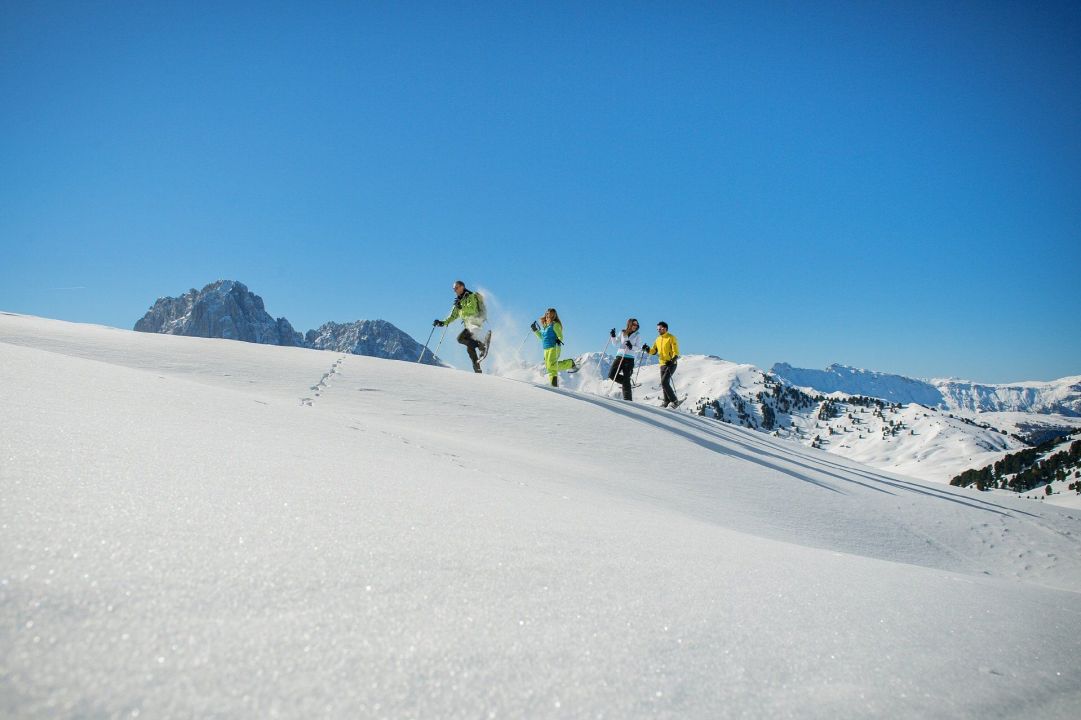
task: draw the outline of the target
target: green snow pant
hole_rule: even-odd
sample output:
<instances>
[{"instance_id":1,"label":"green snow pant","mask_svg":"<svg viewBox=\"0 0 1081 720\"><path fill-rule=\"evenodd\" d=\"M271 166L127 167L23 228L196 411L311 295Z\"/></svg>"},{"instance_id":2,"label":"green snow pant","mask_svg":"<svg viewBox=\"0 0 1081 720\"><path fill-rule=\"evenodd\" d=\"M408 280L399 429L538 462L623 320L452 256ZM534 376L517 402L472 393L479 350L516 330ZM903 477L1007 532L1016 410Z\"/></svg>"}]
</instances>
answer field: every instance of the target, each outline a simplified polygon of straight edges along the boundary
<instances>
[{"instance_id":1,"label":"green snow pant","mask_svg":"<svg viewBox=\"0 0 1081 720\"><path fill-rule=\"evenodd\" d=\"M568 370L574 367L574 362L572 359L560 360L561 349L558 345L544 350L544 359L547 372L550 378L556 377L559 372Z\"/></svg>"}]
</instances>

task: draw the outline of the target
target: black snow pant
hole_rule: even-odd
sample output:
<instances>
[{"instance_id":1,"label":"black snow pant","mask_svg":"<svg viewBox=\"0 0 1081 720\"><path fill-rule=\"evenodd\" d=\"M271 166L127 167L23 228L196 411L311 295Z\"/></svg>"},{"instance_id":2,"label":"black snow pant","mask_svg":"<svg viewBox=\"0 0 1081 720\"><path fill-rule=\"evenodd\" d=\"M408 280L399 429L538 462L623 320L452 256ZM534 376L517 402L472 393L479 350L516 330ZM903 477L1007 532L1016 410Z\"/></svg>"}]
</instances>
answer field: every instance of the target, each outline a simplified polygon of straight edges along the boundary
<instances>
[{"instance_id":1,"label":"black snow pant","mask_svg":"<svg viewBox=\"0 0 1081 720\"><path fill-rule=\"evenodd\" d=\"M624 400L632 401L632 379L634 367L634 358L621 356L617 356L613 361L608 376L609 379L620 383Z\"/></svg>"},{"instance_id":2,"label":"black snow pant","mask_svg":"<svg viewBox=\"0 0 1081 720\"><path fill-rule=\"evenodd\" d=\"M482 373L477 352L477 348L483 344L474 337L467 327L457 336L457 341L465 346L470 359L472 362L473 368L476 373Z\"/></svg>"},{"instance_id":3,"label":"black snow pant","mask_svg":"<svg viewBox=\"0 0 1081 720\"><path fill-rule=\"evenodd\" d=\"M675 403L678 398L672 386L672 377L676 370L676 362L671 362L660 367L661 383L665 401L667 403Z\"/></svg>"}]
</instances>

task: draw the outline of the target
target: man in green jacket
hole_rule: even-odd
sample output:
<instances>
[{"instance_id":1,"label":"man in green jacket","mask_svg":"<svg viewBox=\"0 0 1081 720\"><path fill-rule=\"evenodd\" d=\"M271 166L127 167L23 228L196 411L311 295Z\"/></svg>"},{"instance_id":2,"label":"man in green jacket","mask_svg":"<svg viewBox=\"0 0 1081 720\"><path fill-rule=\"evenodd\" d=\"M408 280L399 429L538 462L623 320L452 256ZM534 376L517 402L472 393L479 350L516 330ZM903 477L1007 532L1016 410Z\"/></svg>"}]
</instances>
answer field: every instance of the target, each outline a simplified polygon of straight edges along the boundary
<instances>
[{"instance_id":1,"label":"man in green jacket","mask_svg":"<svg viewBox=\"0 0 1081 720\"><path fill-rule=\"evenodd\" d=\"M465 345L475 373L481 373L480 361L487 355L492 331L488 331L483 341L477 339L486 320L486 312L482 295L467 289L463 281L457 280L453 287L456 297L451 311L447 318L433 320L433 325L442 327L456 319L461 319L465 329L457 337L459 343Z\"/></svg>"}]
</instances>

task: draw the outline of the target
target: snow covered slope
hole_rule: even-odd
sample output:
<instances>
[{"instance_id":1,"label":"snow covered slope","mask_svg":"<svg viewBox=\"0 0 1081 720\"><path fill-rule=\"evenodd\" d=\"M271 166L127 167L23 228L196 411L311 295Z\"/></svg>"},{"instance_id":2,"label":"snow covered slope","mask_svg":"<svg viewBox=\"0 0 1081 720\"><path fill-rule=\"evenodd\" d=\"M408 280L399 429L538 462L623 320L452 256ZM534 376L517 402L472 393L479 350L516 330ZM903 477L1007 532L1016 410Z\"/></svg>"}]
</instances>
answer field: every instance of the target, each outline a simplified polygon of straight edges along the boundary
<instances>
[{"instance_id":1,"label":"snow covered slope","mask_svg":"<svg viewBox=\"0 0 1081 720\"><path fill-rule=\"evenodd\" d=\"M1012 453L985 467L971 469L952 479L950 484L964 487L975 486L979 489L1023 494L1027 499L1035 499L1081 510L1081 430L1068 436L1047 441L1039 446Z\"/></svg>"},{"instance_id":2,"label":"snow covered slope","mask_svg":"<svg viewBox=\"0 0 1081 720\"><path fill-rule=\"evenodd\" d=\"M958 413L980 422L985 423L997 429L1022 438L1031 445L1038 445L1048 440L1062 437L1081 427L1081 417L1068 416L1045 413L1007 412L982 412L974 414Z\"/></svg>"},{"instance_id":3,"label":"snow covered slope","mask_svg":"<svg viewBox=\"0 0 1081 720\"><path fill-rule=\"evenodd\" d=\"M802 438L814 433L819 439L817 447L833 449L846 457L880 468L933 481L947 482L956 470L984 464L1025 446L1019 441L994 429L977 425L966 419L916 405L879 409L842 402L841 414L835 419L818 423L804 430Z\"/></svg>"},{"instance_id":4,"label":"snow covered slope","mask_svg":"<svg viewBox=\"0 0 1081 720\"><path fill-rule=\"evenodd\" d=\"M774 434L778 437L847 457L877 468L945 484L960 471L992 462L1027 445L983 420L915 404L897 405L889 403L867 404L867 398L854 398L842 393L829 394L834 413L826 418L821 408L827 396L796 388L752 365L735 363L711 356L683 355L673 382L679 396L688 395L683 410ZM578 358L583 371L560 376L564 386L592 395L620 397L619 387L605 379L612 359L593 352ZM635 401L658 405L662 397L655 357L637 374L642 387L635 391ZM505 376L541 383L545 377L542 364L505 362L496 369ZM1007 418L996 414L1013 428L1019 428L1023 417L1038 423L1042 415L1014 413ZM1079 419L1056 416L1068 427L1081 425Z\"/></svg>"},{"instance_id":5,"label":"snow covered slope","mask_svg":"<svg viewBox=\"0 0 1081 720\"><path fill-rule=\"evenodd\" d=\"M1070 510L912 481L734 425L526 382L340 353L125 331L0 314L0 716L25 718L126 717L691 717L1074 718L1081 707L1081 683L1072 669L1081 653L1081 520Z\"/></svg>"}]
</instances>

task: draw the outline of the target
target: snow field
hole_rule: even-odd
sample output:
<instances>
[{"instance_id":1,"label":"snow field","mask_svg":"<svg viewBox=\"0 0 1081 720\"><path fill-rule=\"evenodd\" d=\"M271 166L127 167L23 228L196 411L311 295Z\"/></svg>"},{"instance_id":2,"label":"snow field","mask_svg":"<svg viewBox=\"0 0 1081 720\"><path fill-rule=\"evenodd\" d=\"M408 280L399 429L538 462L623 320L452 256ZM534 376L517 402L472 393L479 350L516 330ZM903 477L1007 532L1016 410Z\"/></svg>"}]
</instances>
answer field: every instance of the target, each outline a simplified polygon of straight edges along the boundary
<instances>
[{"instance_id":1,"label":"snow field","mask_svg":"<svg viewBox=\"0 0 1081 720\"><path fill-rule=\"evenodd\" d=\"M0 315L0 715L15 717L929 717L1073 717L1081 704L1081 686L1071 671L1081 648L1079 521L1070 511L915 482L746 430L680 414L500 378L332 353L133 333Z\"/></svg>"}]
</instances>

